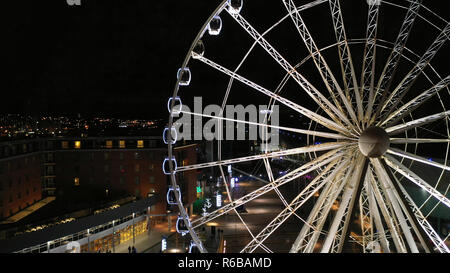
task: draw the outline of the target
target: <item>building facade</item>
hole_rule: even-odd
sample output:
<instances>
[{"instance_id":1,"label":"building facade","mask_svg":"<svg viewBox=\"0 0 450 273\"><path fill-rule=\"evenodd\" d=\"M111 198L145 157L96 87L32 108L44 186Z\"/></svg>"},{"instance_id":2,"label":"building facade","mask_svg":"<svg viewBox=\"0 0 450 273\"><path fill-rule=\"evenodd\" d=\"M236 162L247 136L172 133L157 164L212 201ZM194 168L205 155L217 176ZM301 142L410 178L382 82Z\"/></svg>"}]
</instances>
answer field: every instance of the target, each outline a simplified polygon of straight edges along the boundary
<instances>
[{"instance_id":1,"label":"building facade","mask_svg":"<svg viewBox=\"0 0 450 273\"><path fill-rule=\"evenodd\" d=\"M165 198L170 181L162 170L162 163L167 154L167 148L163 143L161 137L93 137L77 138L57 138L25 140L13 142L5 142L0 144L0 220L8 218L47 196L62 196L66 193L85 188L92 188L101 189L107 197L111 192L119 192L139 198L143 198L155 194L159 196L159 201L154 207L152 213L162 214L166 212L168 208ZM197 175L195 170L178 174L179 183L181 187L184 204L188 207L196 200ZM197 145L187 145L174 148L178 166L197 163Z\"/></svg>"}]
</instances>

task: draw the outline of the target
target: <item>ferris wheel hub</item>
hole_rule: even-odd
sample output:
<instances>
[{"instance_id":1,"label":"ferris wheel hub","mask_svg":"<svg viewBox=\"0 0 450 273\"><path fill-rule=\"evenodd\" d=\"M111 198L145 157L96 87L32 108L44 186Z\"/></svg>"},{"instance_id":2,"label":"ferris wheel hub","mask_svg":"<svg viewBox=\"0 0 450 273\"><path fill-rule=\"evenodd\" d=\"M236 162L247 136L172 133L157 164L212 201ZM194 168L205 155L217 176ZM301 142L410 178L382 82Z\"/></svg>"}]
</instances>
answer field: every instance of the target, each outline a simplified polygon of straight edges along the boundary
<instances>
[{"instance_id":1,"label":"ferris wheel hub","mask_svg":"<svg viewBox=\"0 0 450 273\"><path fill-rule=\"evenodd\" d=\"M363 132L360 136L358 142L359 148L362 154L363 154L367 157L379 157L385 154L390 144L390 140L389 136L384 129L379 127L374 126L366 129Z\"/></svg>"}]
</instances>

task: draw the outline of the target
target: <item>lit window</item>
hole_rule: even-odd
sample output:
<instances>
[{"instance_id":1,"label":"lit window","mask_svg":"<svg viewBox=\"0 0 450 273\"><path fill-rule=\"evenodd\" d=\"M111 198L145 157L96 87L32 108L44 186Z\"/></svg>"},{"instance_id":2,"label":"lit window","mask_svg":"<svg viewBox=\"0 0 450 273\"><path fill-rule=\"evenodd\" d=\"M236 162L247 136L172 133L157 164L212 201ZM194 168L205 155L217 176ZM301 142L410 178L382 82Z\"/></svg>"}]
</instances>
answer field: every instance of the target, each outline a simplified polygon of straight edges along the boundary
<instances>
[{"instance_id":1,"label":"lit window","mask_svg":"<svg viewBox=\"0 0 450 273\"><path fill-rule=\"evenodd\" d=\"M152 171L154 170L154 164L149 164L149 170Z\"/></svg>"},{"instance_id":2,"label":"lit window","mask_svg":"<svg viewBox=\"0 0 450 273\"><path fill-rule=\"evenodd\" d=\"M74 179L74 184L75 186L79 186L79 179L80 178L76 177Z\"/></svg>"},{"instance_id":3,"label":"lit window","mask_svg":"<svg viewBox=\"0 0 450 273\"><path fill-rule=\"evenodd\" d=\"M74 145L75 149L80 149L81 147L81 142L79 141L75 141Z\"/></svg>"},{"instance_id":4,"label":"lit window","mask_svg":"<svg viewBox=\"0 0 450 273\"><path fill-rule=\"evenodd\" d=\"M142 140L138 140L137 143L137 148L144 148L144 141Z\"/></svg>"},{"instance_id":5,"label":"lit window","mask_svg":"<svg viewBox=\"0 0 450 273\"><path fill-rule=\"evenodd\" d=\"M68 141L62 141L62 148L64 149L68 149L69 148Z\"/></svg>"},{"instance_id":6,"label":"lit window","mask_svg":"<svg viewBox=\"0 0 450 273\"><path fill-rule=\"evenodd\" d=\"M113 146L112 141L113 140L107 140L106 143L106 148L112 148L112 144Z\"/></svg>"},{"instance_id":7,"label":"lit window","mask_svg":"<svg viewBox=\"0 0 450 273\"><path fill-rule=\"evenodd\" d=\"M135 166L135 172L139 172L140 170L140 166L141 165L137 164Z\"/></svg>"},{"instance_id":8,"label":"lit window","mask_svg":"<svg viewBox=\"0 0 450 273\"><path fill-rule=\"evenodd\" d=\"M125 148L125 140L120 140L119 143L119 147L121 148Z\"/></svg>"}]
</instances>

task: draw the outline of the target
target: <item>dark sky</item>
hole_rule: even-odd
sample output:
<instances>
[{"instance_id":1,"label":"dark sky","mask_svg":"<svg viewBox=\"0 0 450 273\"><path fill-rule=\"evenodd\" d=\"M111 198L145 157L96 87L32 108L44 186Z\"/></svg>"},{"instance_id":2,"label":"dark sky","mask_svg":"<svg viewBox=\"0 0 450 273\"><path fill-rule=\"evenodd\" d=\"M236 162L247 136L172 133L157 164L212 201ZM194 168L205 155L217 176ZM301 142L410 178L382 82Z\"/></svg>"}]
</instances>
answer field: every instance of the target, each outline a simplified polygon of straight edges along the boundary
<instances>
[{"instance_id":1,"label":"dark sky","mask_svg":"<svg viewBox=\"0 0 450 273\"><path fill-rule=\"evenodd\" d=\"M188 48L201 26L217 5L217 1L201 0L197 1L101 0L81 0L81 6L69 6L65 0L39 1L26 0L22 1L10 1L2 6L1 16L2 24L2 88L1 113L66 113L75 112L101 114L99 113L145 117L160 116L168 97L172 93L175 82L177 68L181 65Z\"/></svg>"},{"instance_id":2,"label":"dark sky","mask_svg":"<svg viewBox=\"0 0 450 273\"><path fill-rule=\"evenodd\" d=\"M166 104L168 97L172 95L178 68L181 64L190 45L200 28L221 0L182 0L162 1L140 0L81 0L81 6L69 6L65 0L28 0L10 1L1 4L1 36L2 96L0 113L54 114L75 113L98 115L149 118L161 117L167 118ZM222 36L231 46L224 49L220 47L223 40L207 39L208 49L219 60L226 63L233 54L242 58L242 49L251 46L251 40L235 23L225 22L227 27ZM283 73L273 71L279 68L259 47L255 52L257 69L251 66L246 75L251 79L258 79L263 86L274 89L279 82L272 81L272 77L282 78ZM253 1L252 8L243 9L244 15L254 22L260 31L274 23L286 11L280 1L267 1L276 4L275 8L255 4L258 0ZM365 35L366 8L364 1L341 1L344 9L344 18L347 29L355 32L349 33L358 38ZM310 25L320 47L336 41L326 9L317 9L326 13L305 12L304 18ZM288 35L283 30L270 35L268 39L285 54L297 59L307 56L304 46L291 24L288 29L295 31ZM398 16L395 10L381 14L379 36L394 41L404 15ZM437 33L421 27L421 22L412 34L408 45L423 53ZM444 64L438 70L448 74L448 43L436 60ZM440 13L446 9L436 5L445 1L426 1L427 6ZM318 77L314 67L301 72L313 79ZM206 88L217 82L205 76ZM397 74L403 75L411 68L408 66ZM379 50L379 56L384 59L387 54ZM377 71L381 71L383 63L378 62ZM239 31L243 38L235 38ZM332 69L337 65L330 62ZM355 64L359 59L354 56ZM224 88L227 82L221 83Z\"/></svg>"}]
</instances>

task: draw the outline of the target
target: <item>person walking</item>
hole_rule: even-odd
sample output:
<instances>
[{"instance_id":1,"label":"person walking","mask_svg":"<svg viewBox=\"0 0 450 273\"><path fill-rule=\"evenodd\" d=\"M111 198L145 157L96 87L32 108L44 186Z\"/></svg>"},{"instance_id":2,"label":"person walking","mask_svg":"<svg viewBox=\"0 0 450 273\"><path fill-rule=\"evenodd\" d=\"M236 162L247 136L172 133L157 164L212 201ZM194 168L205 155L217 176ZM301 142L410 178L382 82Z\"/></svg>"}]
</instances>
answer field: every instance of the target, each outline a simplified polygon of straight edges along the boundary
<instances>
[{"instance_id":1,"label":"person walking","mask_svg":"<svg viewBox=\"0 0 450 273\"><path fill-rule=\"evenodd\" d=\"M137 253L136 249L133 245L132 249L132 253Z\"/></svg>"},{"instance_id":2,"label":"person walking","mask_svg":"<svg viewBox=\"0 0 450 273\"><path fill-rule=\"evenodd\" d=\"M128 248L128 253L131 253L132 250L130 245Z\"/></svg>"}]
</instances>

